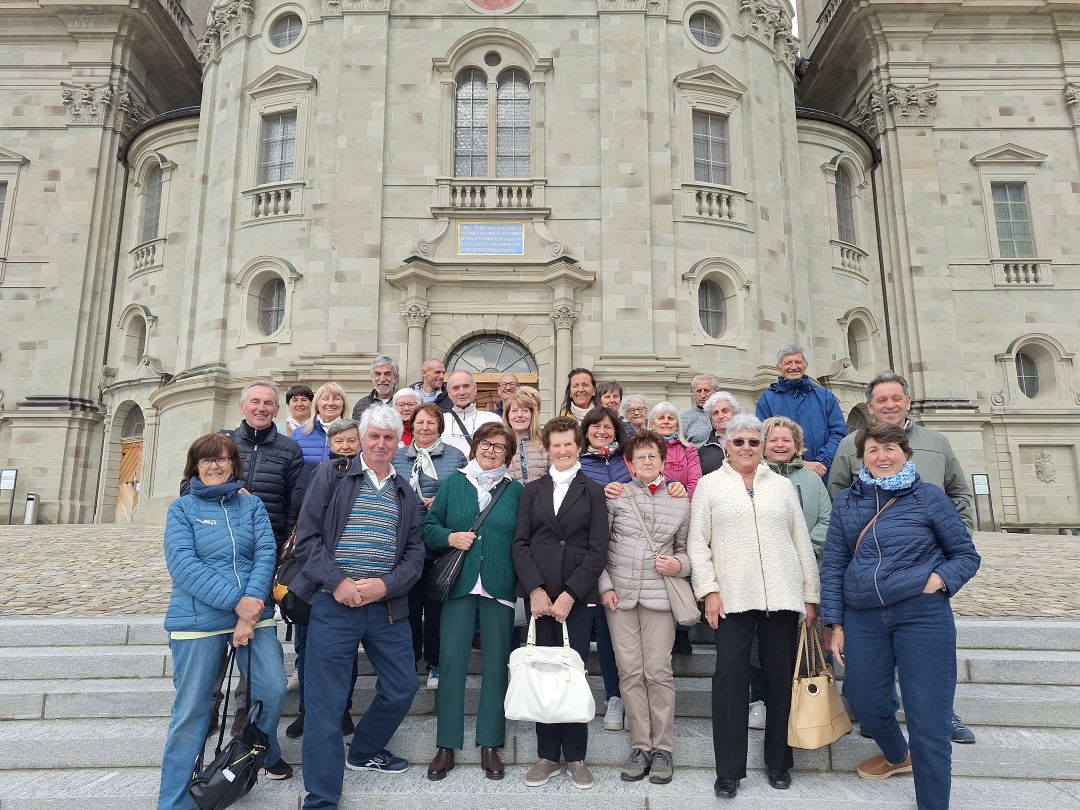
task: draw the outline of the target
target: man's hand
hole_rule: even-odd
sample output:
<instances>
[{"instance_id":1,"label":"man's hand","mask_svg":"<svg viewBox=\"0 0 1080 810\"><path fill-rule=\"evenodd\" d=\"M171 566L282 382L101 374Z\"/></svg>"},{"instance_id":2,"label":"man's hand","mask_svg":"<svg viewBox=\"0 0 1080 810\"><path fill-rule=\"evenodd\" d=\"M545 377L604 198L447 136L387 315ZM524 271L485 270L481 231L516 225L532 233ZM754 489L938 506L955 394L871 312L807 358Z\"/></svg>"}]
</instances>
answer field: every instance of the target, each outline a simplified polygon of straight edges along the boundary
<instances>
[{"instance_id":1,"label":"man's hand","mask_svg":"<svg viewBox=\"0 0 1080 810\"><path fill-rule=\"evenodd\" d=\"M530 611L533 617L539 618L545 616L552 615L552 602L547 594L543 589L538 587L534 589L530 592Z\"/></svg>"},{"instance_id":2,"label":"man's hand","mask_svg":"<svg viewBox=\"0 0 1080 810\"><path fill-rule=\"evenodd\" d=\"M453 548L468 551L475 540L477 534L467 531L451 533L448 537L448 543Z\"/></svg>"},{"instance_id":3,"label":"man's hand","mask_svg":"<svg viewBox=\"0 0 1080 810\"><path fill-rule=\"evenodd\" d=\"M719 621L727 617L720 594L717 592L713 592L706 595L705 600L705 617L710 627L715 630L718 628Z\"/></svg>"},{"instance_id":4,"label":"man's hand","mask_svg":"<svg viewBox=\"0 0 1080 810\"><path fill-rule=\"evenodd\" d=\"M333 593L334 598L340 603L348 607L359 607L361 603L361 599L357 589L357 583L353 579L346 577L335 589Z\"/></svg>"},{"instance_id":5,"label":"man's hand","mask_svg":"<svg viewBox=\"0 0 1080 810\"><path fill-rule=\"evenodd\" d=\"M664 576L676 576L682 571L682 563L675 557L661 555L657 557L655 566L658 573Z\"/></svg>"},{"instance_id":6,"label":"man's hand","mask_svg":"<svg viewBox=\"0 0 1080 810\"><path fill-rule=\"evenodd\" d=\"M235 608L236 615L242 620L253 623L258 621L265 607L263 600L250 596L246 596L241 598Z\"/></svg>"},{"instance_id":7,"label":"man's hand","mask_svg":"<svg viewBox=\"0 0 1080 810\"><path fill-rule=\"evenodd\" d=\"M564 591L557 598L553 604L550 615L560 623L564 623L575 601L571 595Z\"/></svg>"},{"instance_id":8,"label":"man's hand","mask_svg":"<svg viewBox=\"0 0 1080 810\"><path fill-rule=\"evenodd\" d=\"M811 461L804 461L804 468L809 470L822 477L826 476L827 470L825 465L819 462Z\"/></svg>"},{"instance_id":9,"label":"man's hand","mask_svg":"<svg viewBox=\"0 0 1080 810\"><path fill-rule=\"evenodd\" d=\"M606 609L610 611L615 611L617 608L618 601L616 593L613 589L604 592L601 596L601 602Z\"/></svg>"},{"instance_id":10,"label":"man's hand","mask_svg":"<svg viewBox=\"0 0 1080 810\"><path fill-rule=\"evenodd\" d=\"M234 630L232 638L233 647L246 646L254 636L254 624L241 619L237 624Z\"/></svg>"},{"instance_id":11,"label":"man's hand","mask_svg":"<svg viewBox=\"0 0 1080 810\"><path fill-rule=\"evenodd\" d=\"M356 581L356 590L361 600L361 604L366 604L378 601L385 598L388 592L386 585L380 578L364 578Z\"/></svg>"}]
</instances>

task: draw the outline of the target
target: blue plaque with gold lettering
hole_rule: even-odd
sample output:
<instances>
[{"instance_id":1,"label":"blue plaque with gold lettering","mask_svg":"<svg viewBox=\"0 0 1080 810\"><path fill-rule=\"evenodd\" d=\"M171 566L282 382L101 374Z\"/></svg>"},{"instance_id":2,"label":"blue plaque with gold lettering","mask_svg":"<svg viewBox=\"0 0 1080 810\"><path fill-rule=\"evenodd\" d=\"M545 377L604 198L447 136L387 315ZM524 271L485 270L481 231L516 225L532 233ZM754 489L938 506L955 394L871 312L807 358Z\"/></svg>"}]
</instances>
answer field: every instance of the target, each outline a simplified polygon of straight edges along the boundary
<instances>
[{"instance_id":1,"label":"blue plaque with gold lettering","mask_svg":"<svg viewBox=\"0 0 1080 810\"><path fill-rule=\"evenodd\" d=\"M458 226L457 255L462 256L524 256L524 223L488 222L459 222Z\"/></svg>"}]
</instances>

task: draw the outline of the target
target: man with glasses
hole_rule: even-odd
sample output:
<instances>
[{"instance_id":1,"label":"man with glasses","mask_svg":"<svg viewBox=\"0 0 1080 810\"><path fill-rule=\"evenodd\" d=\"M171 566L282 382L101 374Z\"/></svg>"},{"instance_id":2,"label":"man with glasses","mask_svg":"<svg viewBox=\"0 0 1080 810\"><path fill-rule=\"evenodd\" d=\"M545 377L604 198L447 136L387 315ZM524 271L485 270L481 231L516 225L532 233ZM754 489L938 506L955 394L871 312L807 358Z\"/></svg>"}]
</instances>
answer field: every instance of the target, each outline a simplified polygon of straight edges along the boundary
<instances>
[{"instance_id":1,"label":"man with glasses","mask_svg":"<svg viewBox=\"0 0 1080 810\"><path fill-rule=\"evenodd\" d=\"M712 432L712 427L708 418L704 412L704 406L709 397L719 389L720 381L714 374L702 373L694 377L691 384L691 391L693 404L691 408L680 415L679 420L683 439L697 448L701 447L709 437Z\"/></svg>"},{"instance_id":2,"label":"man with glasses","mask_svg":"<svg viewBox=\"0 0 1080 810\"><path fill-rule=\"evenodd\" d=\"M503 414L505 402L514 394L515 394L520 386L520 381L518 377L511 373L506 373L499 378L498 385L498 393L500 400L495 407L492 412L501 418Z\"/></svg>"},{"instance_id":3,"label":"man with glasses","mask_svg":"<svg viewBox=\"0 0 1080 810\"><path fill-rule=\"evenodd\" d=\"M476 410L477 387L473 375L465 371L455 371L450 376L448 382L449 397L453 407L447 414L442 440L444 444L454 446L468 458L473 436L477 428L484 424L501 422L500 417L490 412Z\"/></svg>"}]
</instances>

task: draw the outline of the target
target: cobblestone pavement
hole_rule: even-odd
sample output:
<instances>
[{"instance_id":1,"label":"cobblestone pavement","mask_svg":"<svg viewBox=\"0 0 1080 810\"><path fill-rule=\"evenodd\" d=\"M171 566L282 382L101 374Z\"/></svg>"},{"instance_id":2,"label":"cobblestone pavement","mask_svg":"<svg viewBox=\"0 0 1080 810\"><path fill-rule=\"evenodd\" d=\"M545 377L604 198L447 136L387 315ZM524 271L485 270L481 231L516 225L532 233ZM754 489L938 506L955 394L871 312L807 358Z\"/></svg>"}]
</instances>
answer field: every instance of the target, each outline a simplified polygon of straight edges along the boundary
<instances>
[{"instance_id":1,"label":"cobblestone pavement","mask_svg":"<svg viewBox=\"0 0 1080 810\"><path fill-rule=\"evenodd\" d=\"M0 616L59 615L85 616L164 615L171 584L162 554L162 531L161 527L108 525L66 525L62 526L0 527ZM1076 559L1080 538L1071 536L978 533L975 541L984 559L979 574L952 602L958 616L1080 619L1080 568L1066 562Z\"/></svg>"}]
</instances>

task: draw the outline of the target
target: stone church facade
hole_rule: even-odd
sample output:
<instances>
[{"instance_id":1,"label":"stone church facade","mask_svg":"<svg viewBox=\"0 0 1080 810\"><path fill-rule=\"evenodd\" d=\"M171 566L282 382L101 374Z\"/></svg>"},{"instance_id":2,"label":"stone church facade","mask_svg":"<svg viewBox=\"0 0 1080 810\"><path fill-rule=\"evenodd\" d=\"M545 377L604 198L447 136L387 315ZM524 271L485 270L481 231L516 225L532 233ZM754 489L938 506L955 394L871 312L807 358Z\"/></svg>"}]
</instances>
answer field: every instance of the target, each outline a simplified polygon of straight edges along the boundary
<instances>
[{"instance_id":1,"label":"stone church facade","mask_svg":"<svg viewBox=\"0 0 1080 810\"><path fill-rule=\"evenodd\" d=\"M73 1L0 10L6 47L0 73L0 465L18 470L16 501L35 491L44 521L160 521L178 483L184 452L194 436L238 421L237 396L246 381L341 382L353 399L370 391L369 364L378 353L399 357L404 383L414 381L425 356L488 374L510 369L536 380L551 414L570 368L583 365L647 397L686 403L693 374L712 370L748 409L775 375L774 350L788 341L807 346L811 374L837 394L853 426L865 420L862 387L876 372L893 367L912 380L920 422L948 433L968 472L987 475L997 524L1011 528L1080 526L1080 387L1072 360L1080 339L1080 235L1080 2L989 6L803 0L798 10L803 44L792 35L793 8L784 0L222 0L154 0L89 4Z\"/></svg>"}]
</instances>

